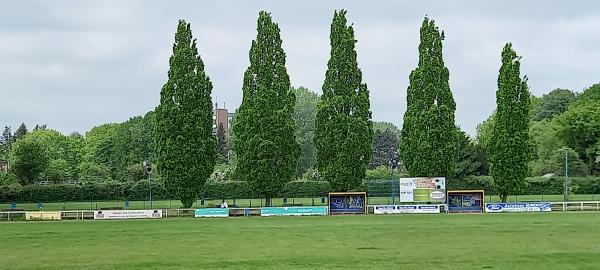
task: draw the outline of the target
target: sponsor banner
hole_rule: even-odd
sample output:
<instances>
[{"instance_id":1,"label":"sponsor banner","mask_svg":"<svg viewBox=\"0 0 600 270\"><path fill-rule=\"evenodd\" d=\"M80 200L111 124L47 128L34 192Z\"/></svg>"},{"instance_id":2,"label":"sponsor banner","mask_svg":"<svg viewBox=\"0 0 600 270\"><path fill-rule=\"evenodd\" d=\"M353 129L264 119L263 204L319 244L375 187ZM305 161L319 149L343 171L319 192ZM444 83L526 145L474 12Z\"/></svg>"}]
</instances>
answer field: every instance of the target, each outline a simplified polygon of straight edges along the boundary
<instances>
[{"instance_id":1,"label":"sponsor banner","mask_svg":"<svg viewBox=\"0 0 600 270\"><path fill-rule=\"evenodd\" d=\"M399 178L399 186L400 202L446 202L445 178L441 177L434 178L424 177L419 178Z\"/></svg>"},{"instance_id":2,"label":"sponsor banner","mask_svg":"<svg viewBox=\"0 0 600 270\"><path fill-rule=\"evenodd\" d=\"M395 214L396 208L396 206L394 205L375 205L374 208L374 214Z\"/></svg>"},{"instance_id":3,"label":"sponsor banner","mask_svg":"<svg viewBox=\"0 0 600 270\"><path fill-rule=\"evenodd\" d=\"M484 190L460 190L458 191L448 191L448 213L483 213L485 208L484 201Z\"/></svg>"},{"instance_id":4,"label":"sponsor banner","mask_svg":"<svg viewBox=\"0 0 600 270\"><path fill-rule=\"evenodd\" d=\"M227 208L201 208L199 209L195 209L195 217L228 217L229 215L229 209Z\"/></svg>"},{"instance_id":5,"label":"sponsor banner","mask_svg":"<svg viewBox=\"0 0 600 270\"><path fill-rule=\"evenodd\" d=\"M94 220L117 219L134 219L157 218L162 218L162 210L103 210L99 211L94 211Z\"/></svg>"},{"instance_id":6,"label":"sponsor banner","mask_svg":"<svg viewBox=\"0 0 600 270\"><path fill-rule=\"evenodd\" d=\"M438 205L375 205L374 208L374 214L434 214L441 213L440 206Z\"/></svg>"},{"instance_id":7,"label":"sponsor banner","mask_svg":"<svg viewBox=\"0 0 600 270\"><path fill-rule=\"evenodd\" d=\"M543 202L541 203L487 203L485 206L485 212L490 213L513 212L551 212L551 204Z\"/></svg>"},{"instance_id":8,"label":"sponsor banner","mask_svg":"<svg viewBox=\"0 0 600 270\"><path fill-rule=\"evenodd\" d=\"M267 207L265 208L261 208L261 216L301 216L322 215L327 215L327 207Z\"/></svg>"},{"instance_id":9,"label":"sponsor banner","mask_svg":"<svg viewBox=\"0 0 600 270\"><path fill-rule=\"evenodd\" d=\"M61 213L57 211L52 212L48 212L41 211L39 212L26 212L26 220L61 220Z\"/></svg>"},{"instance_id":10,"label":"sponsor banner","mask_svg":"<svg viewBox=\"0 0 600 270\"><path fill-rule=\"evenodd\" d=\"M338 214L366 214L366 192L349 192L347 193L329 193L329 210L331 215Z\"/></svg>"}]
</instances>

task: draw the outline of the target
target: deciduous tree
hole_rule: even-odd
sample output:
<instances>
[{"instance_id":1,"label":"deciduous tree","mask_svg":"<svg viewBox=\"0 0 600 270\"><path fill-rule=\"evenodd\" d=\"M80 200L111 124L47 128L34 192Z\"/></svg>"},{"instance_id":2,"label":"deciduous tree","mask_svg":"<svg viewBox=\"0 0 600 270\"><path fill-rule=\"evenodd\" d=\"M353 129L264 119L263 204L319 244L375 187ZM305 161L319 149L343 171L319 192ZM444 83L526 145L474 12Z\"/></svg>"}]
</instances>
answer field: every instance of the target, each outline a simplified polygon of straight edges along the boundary
<instances>
[{"instance_id":1,"label":"deciduous tree","mask_svg":"<svg viewBox=\"0 0 600 270\"><path fill-rule=\"evenodd\" d=\"M156 127L154 135L155 151L159 172L165 184L165 188L172 196L181 200L184 208L192 207L194 200L198 197L205 182L213 171L216 161L216 139L212 132L213 117L212 102L211 98L212 84L204 70L204 64L198 53L196 41L192 36L190 25L183 20L180 20L178 26L173 47L173 53L169 61L170 67L167 81L161 90L160 104L156 109L154 114Z\"/></svg>"},{"instance_id":2,"label":"deciduous tree","mask_svg":"<svg viewBox=\"0 0 600 270\"><path fill-rule=\"evenodd\" d=\"M295 96L290 87L290 83L285 64L285 54L283 50L279 26L272 21L270 13L260 11L257 28L257 37L252 43L250 51L250 65L244 74L243 93L243 99L236 116L233 127L235 135L234 145L236 154L235 178L248 181L251 187L256 194L265 198L267 207L271 204L271 199L281 191L285 183L294 179L300 153L300 148L295 139L294 133L296 128L293 117L295 101Z\"/></svg>"},{"instance_id":3,"label":"deciduous tree","mask_svg":"<svg viewBox=\"0 0 600 270\"><path fill-rule=\"evenodd\" d=\"M499 72L496 96L497 107L489 149L491 165L491 173L494 179L495 188L504 203L507 198L508 194L519 194L526 185L525 178L528 173L528 163L531 158L531 146L529 135L530 113L530 95L527 84L527 77L520 78L520 58L512 48L512 44L508 43L504 47L502 54L502 65Z\"/></svg>"},{"instance_id":4,"label":"deciduous tree","mask_svg":"<svg viewBox=\"0 0 600 270\"><path fill-rule=\"evenodd\" d=\"M300 160L296 172L296 176L301 176L310 168L312 168L316 160L314 141L315 122L317 107L319 100L319 95L303 87L299 87L297 88L293 88L296 98L296 103L294 109L294 120L297 126L296 132L295 133L297 142L300 144L301 150Z\"/></svg>"},{"instance_id":5,"label":"deciduous tree","mask_svg":"<svg viewBox=\"0 0 600 270\"><path fill-rule=\"evenodd\" d=\"M331 51L324 83L322 88L323 92L317 109L315 139L317 167L323 178L330 182L331 188L336 191L346 191L351 190L359 186L365 177L365 171L371 159L373 131L370 112L369 92L366 84L362 82L362 72L358 67L355 47L354 28L347 25L345 9L334 13L330 36Z\"/></svg>"},{"instance_id":6,"label":"deciduous tree","mask_svg":"<svg viewBox=\"0 0 600 270\"><path fill-rule=\"evenodd\" d=\"M419 60L417 68L410 73L410 84L407 90L407 109L405 113L401 136L402 140L400 153L403 161L408 171L411 176L448 177L454 175L454 167L457 155L457 137L454 114L456 107L449 85L449 70L445 67L442 55L442 42L444 35L438 28L433 21L426 17L423 22L420 31Z\"/></svg>"}]
</instances>

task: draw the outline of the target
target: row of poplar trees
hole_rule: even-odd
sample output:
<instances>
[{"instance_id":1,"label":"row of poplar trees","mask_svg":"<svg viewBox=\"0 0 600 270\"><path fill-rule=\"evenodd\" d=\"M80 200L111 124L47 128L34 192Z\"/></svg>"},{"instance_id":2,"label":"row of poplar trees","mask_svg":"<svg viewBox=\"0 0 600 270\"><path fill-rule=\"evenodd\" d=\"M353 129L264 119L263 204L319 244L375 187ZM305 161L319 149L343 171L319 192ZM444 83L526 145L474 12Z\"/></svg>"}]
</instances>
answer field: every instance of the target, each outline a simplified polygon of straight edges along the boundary
<instances>
[{"instance_id":1,"label":"row of poplar trees","mask_svg":"<svg viewBox=\"0 0 600 270\"><path fill-rule=\"evenodd\" d=\"M417 68L411 72L407 95L407 109L405 113L401 134L400 153L405 166L411 176L448 177L452 175L457 156L457 141L458 129L455 125L455 115L456 106L449 85L449 72L444 63L442 53L442 42L444 38L444 32L440 31L433 20L425 18L420 30L419 60ZM519 194L525 186L525 178L528 172L527 164L531 156L531 150L529 134L530 95L527 85L527 77L520 78L520 58L512 48L512 43L507 43L502 52L502 63L498 78L496 122L492 129L490 153L491 173L494 179L494 186L502 201L506 201L508 194Z\"/></svg>"},{"instance_id":2,"label":"row of poplar trees","mask_svg":"<svg viewBox=\"0 0 600 270\"><path fill-rule=\"evenodd\" d=\"M260 11L256 39L252 41L249 56L251 63L244 74L242 102L236 114L233 126L233 148L236 155L234 177L248 182L255 192L266 199L266 206L270 205L273 197L280 193L284 184L294 178L301 149L294 136L296 125L292 117L296 98L290 87L290 81L285 64L286 56L283 50L279 26L273 22L270 13ZM205 71L189 24L180 19L175 37L167 81L161 90L160 105L155 108L155 153L160 173L170 194L181 200L184 207L191 207L214 168L217 156L216 141L213 131L212 84ZM342 10L334 13L330 36L331 50L315 123L316 166L322 177L329 182L334 191L346 191L358 188L365 176L365 171L371 158L373 132L368 88L358 67L353 26L347 24L346 11ZM426 17L420 30L419 65L411 74L408 90L408 105L402 131L401 156L410 174L414 176L450 176L456 159L457 133L454 118L456 106L448 83L449 73L442 60L442 41L444 37L432 21ZM502 54L503 63L498 81L498 108L492 148L493 174L503 194L519 190L526 173L526 161L522 160L528 154L521 145L527 143L529 96L525 80L519 77L519 59L508 43Z\"/></svg>"}]
</instances>

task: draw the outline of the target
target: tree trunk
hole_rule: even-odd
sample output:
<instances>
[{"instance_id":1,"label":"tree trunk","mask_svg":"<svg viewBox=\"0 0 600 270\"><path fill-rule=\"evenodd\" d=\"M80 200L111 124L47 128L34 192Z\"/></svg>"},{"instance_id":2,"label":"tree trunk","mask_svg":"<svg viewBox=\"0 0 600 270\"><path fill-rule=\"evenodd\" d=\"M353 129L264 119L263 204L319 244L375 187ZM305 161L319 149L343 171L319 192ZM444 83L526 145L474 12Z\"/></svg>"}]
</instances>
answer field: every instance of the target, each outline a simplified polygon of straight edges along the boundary
<instances>
[{"instance_id":1,"label":"tree trunk","mask_svg":"<svg viewBox=\"0 0 600 270\"><path fill-rule=\"evenodd\" d=\"M508 200L507 199L508 194L500 194L500 198L502 203L504 203Z\"/></svg>"}]
</instances>

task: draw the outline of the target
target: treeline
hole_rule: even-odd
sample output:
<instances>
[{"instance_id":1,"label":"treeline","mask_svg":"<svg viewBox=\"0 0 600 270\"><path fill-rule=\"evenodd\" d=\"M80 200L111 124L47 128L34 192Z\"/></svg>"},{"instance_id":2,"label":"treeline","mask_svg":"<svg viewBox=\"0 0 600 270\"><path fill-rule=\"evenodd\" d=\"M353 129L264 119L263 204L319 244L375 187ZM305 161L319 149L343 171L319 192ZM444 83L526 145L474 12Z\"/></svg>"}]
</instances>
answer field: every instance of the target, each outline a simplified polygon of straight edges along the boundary
<instances>
[{"instance_id":1,"label":"treeline","mask_svg":"<svg viewBox=\"0 0 600 270\"><path fill-rule=\"evenodd\" d=\"M154 111L119 124L107 124L95 127L83 136L75 133L67 136L41 126L28 133L24 124L13 134L8 126L0 140L2 165L9 170L0 176L3 185L29 185L41 179L57 183L75 179L87 183L110 181L133 183L145 178L141 160L152 160L156 167L154 176L172 198L181 200L186 208L212 183L245 183L254 195L264 197L267 205L293 181L326 183L334 191L364 190L364 179L391 179L392 168L400 175L443 177L450 179L466 179L470 176L493 176L493 189L505 200L507 195L524 193L529 186L525 177L551 173L560 176L564 170L573 175L598 175L600 168L600 126L599 85L594 85L579 95L567 90L555 90L540 98L531 97L527 77L521 75L520 57L508 42L500 53L501 67L498 73L496 98L497 110L490 118L479 126L476 138L472 139L455 124L456 104L449 84L450 72L444 63L442 46L445 35L431 19L425 17L420 29L419 62L410 74L407 92L407 109L400 129L389 123L372 122L370 95L357 60L355 31L346 19L346 10L334 11L330 37L331 49L321 96L303 88L291 88L279 27L268 12L260 12L257 21L257 34L249 49L249 65L244 74L242 103L235 114L228 139L220 126L213 135L212 83L206 72L189 23L180 19L175 35L167 80L160 91L160 103ZM566 153L567 168L561 163Z\"/></svg>"},{"instance_id":2,"label":"treeline","mask_svg":"<svg viewBox=\"0 0 600 270\"><path fill-rule=\"evenodd\" d=\"M62 183L69 180L75 180L80 182L117 181L138 181L147 177L141 165L142 160L151 159L153 154L153 126L152 113L148 113L143 117L134 117L123 123L105 124L93 128L83 136L78 133L64 135L57 131L48 129L44 126L28 131L26 125L22 124L15 133L11 133L10 127L6 127L0 139L2 150L1 158L8 172L0 175L1 184L7 185L18 182L22 185L28 185L40 181L48 181L52 183Z\"/></svg>"},{"instance_id":3,"label":"treeline","mask_svg":"<svg viewBox=\"0 0 600 270\"><path fill-rule=\"evenodd\" d=\"M548 174L563 176L567 173L571 176L579 176L598 175L600 171L600 84L596 84L579 93L564 89L556 89L540 97L531 96L531 114L529 120L529 128L531 155L528 164L528 176L540 176ZM492 129L495 124L495 114L492 114L487 120L478 125L476 137L472 144L477 153L478 160L481 164L479 171L480 175L487 175L489 171L489 161L487 157L491 136Z\"/></svg>"}]
</instances>

